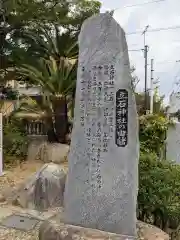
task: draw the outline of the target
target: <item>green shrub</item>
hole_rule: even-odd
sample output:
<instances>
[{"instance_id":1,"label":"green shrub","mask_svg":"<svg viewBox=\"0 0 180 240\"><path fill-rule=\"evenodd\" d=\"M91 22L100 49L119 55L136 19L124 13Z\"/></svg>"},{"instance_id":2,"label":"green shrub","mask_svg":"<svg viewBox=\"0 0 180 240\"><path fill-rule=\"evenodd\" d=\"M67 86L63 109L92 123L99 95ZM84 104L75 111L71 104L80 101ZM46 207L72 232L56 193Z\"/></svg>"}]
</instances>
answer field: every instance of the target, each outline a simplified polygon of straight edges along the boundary
<instances>
[{"instance_id":1,"label":"green shrub","mask_svg":"<svg viewBox=\"0 0 180 240\"><path fill-rule=\"evenodd\" d=\"M180 222L180 166L168 161L160 161L156 154L152 154L142 153L140 157L139 172L139 184L138 207L138 215L140 220L153 224L165 230L168 226L176 229L178 223Z\"/></svg>"},{"instance_id":2,"label":"green shrub","mask_svg":"<svg viewBox=\"0 0 180 240\"><path fill-rule=\"evenodd\" d=\"M11 121L3 125L3 135L4 133L3 140L3 150L5 163L9 162L9 159L11 159L15 158L19 160L21 160L25 158L27 154L28 140L28 139L25 133L25 130L21 122L13 119L11 119Z\"/></svg>"},{"instance_id":3,"label":"green shrub","mask_svg":"<svg viewBox=\"0 0 180 240\"><path fill-rule=\"evenodd\" d=\"M141 152L145 152L150 153L154 152L155 153L158 155L160 155L162 150L163 150L164 144L166 137L166 132L170 123L166 118L158 115L144 115L139 117L139 132L140 146Z\"/></svg>"}]
</instances>

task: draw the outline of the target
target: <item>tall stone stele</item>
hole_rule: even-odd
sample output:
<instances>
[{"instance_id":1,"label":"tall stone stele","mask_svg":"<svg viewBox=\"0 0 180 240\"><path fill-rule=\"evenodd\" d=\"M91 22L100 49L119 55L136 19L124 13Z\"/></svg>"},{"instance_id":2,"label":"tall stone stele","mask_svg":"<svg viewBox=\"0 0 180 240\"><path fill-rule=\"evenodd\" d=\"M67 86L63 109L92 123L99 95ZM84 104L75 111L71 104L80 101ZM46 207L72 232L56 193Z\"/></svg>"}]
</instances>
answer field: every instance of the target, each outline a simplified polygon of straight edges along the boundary
<instances>
[{"instance_id":1,"label":"tall stone stele","mask_svg":"<svg viewBox=\"0 0 180 240\"><path fill-rule=\"evenodd\" d=\"M138 188L138 164L139 154L138 123L135 100L132 88L127 45L124 31L108 12L90 18L84 22L79 37L79 60L74 119L74 125L72 135L69 158L69 170L65 190L64 202L65 206L65 222L74 225L97 229L124 235L132 236L132 240L136 235L136 208Z\"/></svg>"}]
</instances>

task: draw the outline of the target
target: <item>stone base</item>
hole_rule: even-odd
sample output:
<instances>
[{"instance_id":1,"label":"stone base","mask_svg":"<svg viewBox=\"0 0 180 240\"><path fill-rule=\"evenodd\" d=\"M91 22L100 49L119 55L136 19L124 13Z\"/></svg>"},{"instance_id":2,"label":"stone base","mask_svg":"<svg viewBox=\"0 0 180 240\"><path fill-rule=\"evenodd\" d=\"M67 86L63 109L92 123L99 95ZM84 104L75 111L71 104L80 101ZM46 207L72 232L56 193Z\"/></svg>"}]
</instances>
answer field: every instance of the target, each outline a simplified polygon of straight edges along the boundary
<instances>
[{"instance_id":1,"label":"stone base","mask_svg":"<svg viewBox=\"0 0 180 240\"><path fill-rule=\"evenodd\" d=\"M59 221L55 220L51 220L49 221L45 221L41 226L39 232L39 240L136 240L156 240L154 239L161 240L169 240L169 235L164 232L156 227L139 221L137 223L137 234L138 232L137 238L135 237L126 236L102 231L94 229L86 228L64 224Z\"/></svg>"},{"instance_id":2,"label":"stone base","mask_svg":"<svg viewBox=\"0 0 180 240\"><path fill-rule=\"evenodd\" d=\"M42 224L39 231L39 240L133 240L137 239L134 237L130 237L122 235L111 233L100 231L100 230L85 228L77 226L67 225L62 223L58 224L56 223L58 222L51 220L53 221L47 221Z\"/></svg>"}]
</instances>

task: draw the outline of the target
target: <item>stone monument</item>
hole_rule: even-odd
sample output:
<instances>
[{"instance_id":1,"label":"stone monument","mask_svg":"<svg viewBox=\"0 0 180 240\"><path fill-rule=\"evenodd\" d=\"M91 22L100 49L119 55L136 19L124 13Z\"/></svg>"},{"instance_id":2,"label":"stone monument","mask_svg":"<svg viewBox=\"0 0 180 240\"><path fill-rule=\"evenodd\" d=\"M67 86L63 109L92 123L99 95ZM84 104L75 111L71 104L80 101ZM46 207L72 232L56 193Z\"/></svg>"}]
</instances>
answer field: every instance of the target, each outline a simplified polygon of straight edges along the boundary
<instances>
[{"instance_id":1,"label":"stone monument","mask_svg":"<svg viewBox=\"0 0 180 240\"><path fill-rule=\"evenodd\" d=\"M64 205L65 203L65 223L81 226L134 237L136 236L136 208L138 188L138 162L139 154L138 125L135 98L132 90L130 70L127 45L124 31L108 12L90 18L83 24L79 38L79 62L76 94L74 120L74 124L72 135L69 158L69 170L65 188Z\"/></svg>"}]
</instances>

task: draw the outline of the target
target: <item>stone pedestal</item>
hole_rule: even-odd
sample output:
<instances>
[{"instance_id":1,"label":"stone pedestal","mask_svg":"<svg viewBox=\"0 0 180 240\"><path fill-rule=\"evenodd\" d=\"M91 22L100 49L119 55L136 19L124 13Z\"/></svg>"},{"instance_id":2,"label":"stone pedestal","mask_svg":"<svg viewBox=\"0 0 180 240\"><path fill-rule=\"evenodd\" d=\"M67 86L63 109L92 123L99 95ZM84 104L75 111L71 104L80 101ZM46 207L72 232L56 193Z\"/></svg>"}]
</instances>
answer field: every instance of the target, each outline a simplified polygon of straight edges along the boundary
<instances>
[{"instance_id":1,"label":"stone pedestal","mask_svg":"<svg viewBox=\"0 0 180 240\"><path fill-rule=\"evenodd\" d=\"M154 239L163 240L169 240L169 238L168 234L167 234L161 230L151 225L146 224L141 222L137 222L137 238L134 238L117 234L91 229L75 226L70 225L66 225L62 223L58 223L55 221L47 221L42 224L40 228L39 235L39 240L136 240L156 240Z\"/></svg>"}]
</instances>

